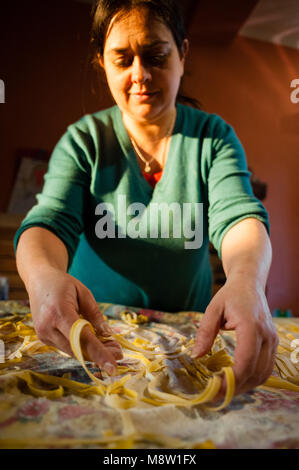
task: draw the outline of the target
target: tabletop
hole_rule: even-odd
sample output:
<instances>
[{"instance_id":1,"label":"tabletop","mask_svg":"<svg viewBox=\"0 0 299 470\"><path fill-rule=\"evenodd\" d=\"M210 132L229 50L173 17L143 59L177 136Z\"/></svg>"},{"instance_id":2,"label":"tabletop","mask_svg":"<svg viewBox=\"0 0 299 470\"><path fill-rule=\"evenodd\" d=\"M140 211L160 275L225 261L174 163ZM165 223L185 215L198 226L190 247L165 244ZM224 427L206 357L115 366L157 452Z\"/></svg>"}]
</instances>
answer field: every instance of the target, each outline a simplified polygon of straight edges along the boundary
<instances>
[{"instance_id":1,"label":"tabletop","mask_svg":"<svg viewBox=\"0 0 299 470\"><path fill-rule=\"evenodd\" d=\"M158 406L149 402L132 406L125 410L118 410L97 393L84 393L81 388L56 387L48 385L48 389L38 388L39 380L36 374L35 385L23 380L20 375L28 370L36 373L75 381L85 387L92 382L76 359L59 353L45 346L37 339L28 343L31 326L29 302L1 301L0 309L0 448L189 448L250 449L299 448L299 318L273 318L280 339L273 376L282 378L286 388L261 386L233 398L229 405L219 411L211 411L200 405L186 407L168 403ZM121 305L99 303L100 308L113 328L135 340L135 344L141 341L170 348L184 340L194 338L202 315L198 312L182 312L172 313ZM182 367L168 368L168 381L183 393L190 392L187 375ZM234 332L222 332L218 335L221 346L232 360L235 344ZM146 437L142 439L119 439L123 432L124 418L129 420L135 436L143 435L146 427ZM123 321L125 311L144 319L143 324L130 324ZM139 359L137 354L121 365ZM95 364L87 363L91 371L96 372Z\"/></svg>"}]
</instances>

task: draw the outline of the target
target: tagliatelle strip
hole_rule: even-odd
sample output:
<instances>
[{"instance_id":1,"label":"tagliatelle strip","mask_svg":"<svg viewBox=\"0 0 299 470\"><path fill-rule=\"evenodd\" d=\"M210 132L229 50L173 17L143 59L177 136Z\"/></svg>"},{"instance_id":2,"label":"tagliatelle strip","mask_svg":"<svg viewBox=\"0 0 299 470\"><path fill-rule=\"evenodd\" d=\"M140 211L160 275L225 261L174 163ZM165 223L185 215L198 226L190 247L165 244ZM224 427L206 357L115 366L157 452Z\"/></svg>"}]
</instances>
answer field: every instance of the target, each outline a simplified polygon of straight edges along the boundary
<instances>
[{"instance_id":1,"label":"tagliatelle strip","mask_svg":"<svg viewBox=\"0 0 299 470\"><path fill-rule=\"evenodd\" d=\"M181 335L180 343L169 351L164 351L157 345L137 335L137 328L148 321L147 317L142 318L133 312L126 311L121 316L125 323L132 326L135 338L132 343L121 334L115 334L108 338L98 338L102 341L117 340L124 349L124 358L130 362L118 365L117 373L122 377L105 378L101 380L89 371L85 362L80 342L81 333L87 325L95 335L93 327L89 322L81 318L73 324L70 334L70 342L75 356L94 384L86 384L69 379L65 376L61 377L38 373L30 370L12 370L22 359L23 355L31 356L37 353L53 350L61 354L57 349L45 345L37 339L34 328L24 322L31 318L28 314L21 322L19 315L10 321L8 317L0 321L0 336L8 346L18 344L17 348L7 355L7 361L0 365L0 375L4 374L7 367L11 368L7 373L16 376L26 384L31 394L37 397L45 397L52 400L62 397L66 393L72 393L84 396L95 394L101 396L105 404L121 413L123 424L123 433L119 435L107 432L99 439L69 439L69 445L103 445L109 448L132 448L134 444L149 440L170 448L203 448L207 443L199 443L192 446L176 438L140 432L136 432L130 415L132 408L149 405L159 407L169 405L181 407L203 406L207 411L216 412L229 405L234 395L235 383L232 360L225 350L225 344L221 338L216 341L210 353L200 358L192 360L189 354L195 342ZM290 344L296 337L279 326L278 331L280 342L276 356L276 368L281 377L271 376L260 388L270 389L277 388L299 392L299 366L291 361L290 354L293 350ZM184 393L167 381L169 365L176 363L184 371L184 375L199 393ZM221 405L213 407L206 404L216 399L221 387L223 374L226 379L226 394ZM0 439L0 447L18 445L22 445L22 441ZM36 439L36 446L48 446L48 441ZM133 389L142 379L144 387L142 392ZM296 327L292 327L292 332L297 334ZM208 445L214 446L209 440ZM61 441L54 444L61 445Z\"/></svg>"},{"instance_id":2,"label":"tagliatelle strip","mask_svg":"<svg viewBox=\"0 0 299 470\"><path fill-rule=\"evenodd\" d=\"M144 355L149 356L159 355L163 355L164 354L161 350L161 352L153 351L152 348L148 349L146 349L139 347L125 339L122 335L118 334L114 334L113 336L112 334L112 338L118 342L122 347L133 351L140 352Z\"/></svg>"},{"instance_id":3,"label":"tagliatelle strip","mask_svg":"<svg viewBox=\"0 0 299 470\"><path fill-rule=\"evenodd\" d=\"M215 375L209 378L206 388L199 395L186 395L183 397L176 394L167 393L159 390L156 387L159 374L148 383L147 390L151 398L150 403L159 406L171 404L178 406L188 407L212 401L217 395L221 386L221 379L219 375ZM106 395L105 402L111 407L119 409L127 409L137 405L138 400L149 403L146 397L138 397L135 391L123 387L119 390L123 396L119 397L111 396L111 389L106 388ZM70 343L73 351L76 357L84 369L92 379L104 386L104 383L94 376L87 368L83 356L80 344L80 335L84 326L89 324L88 320L78 319L72 326L70 334ZM217 411L228 405L233 397L235 384L233 371L231 367L224 367L222 371L226 374L227 386L227 390L225 399L223 404L214 409ZM121 336L114 334L111 338L119 341L122 346L129 350L138 351L139 357L141 353L145 356L148 351L138 347ZM161 357L160 364L158 359L156 365L162 367L161 363L166 356L171 360L172 351L170 355L166 353L155 353ZM142 361L145 365L145 369L149 368L150 362L146 357ZM155 354L151 350L149 354ZM120 385L116 381L115 386ZM133 357L130 353L128 356ZM92 331L94 330L90 324Z\"/></svg>"},{"instance_id":4,"label":"tagliatelle strip","mask_svg":"<svg viewBox=\"0 0 299 470\"><path fill-rule=\"evenodd\" d=\"M63 395L66 390L79 395L88 395L95 394L104 396L103 389L97 385L92 385L86 384L62 377L53 376L48 374L40 373L30 370L24 370L20 371L10 371L6 376L14 376L24 381L35 397L45 397L49 399L56 398ZM51 389L44 387L47 385L55 385L56 389Z\"/></svg>"},{"instance_id":5,"label":"tagliatelle strip","mask_svg":"<svg viewBox=\"0 0 299 470\"><path fill-rule=\"evenodd\" d=\"M259 386L259 388L269 387L270 388L277 388L284 389L292 391L299 392L299 386L282 379L278 377L271 376L263 385Z\"/></svg>"},{"instance_id":6,"label":"tagliatelle strip","mask_svg":"<svg viewBox=\"0 0 299 470\"><path fill-rule=\"evenodd\" d=\"M101 388L104 394L105 389L105 385L103 381L96 377L90 372L86 366L81 347L80 342L80 337L82 330L85 326L89 327L93 333L95 333L94 329L91 324L91 323L83 319L78 319L72 326L70 333L70 342L72 349L73 353L91 379L98 384Z\"/></svg>"},{"instance_id":7,"label":"tagliatelle strip","mask_svg":"<svg viewBox=\"0 0 299 470\"><path fill-rule=\"evenodd\" d=\"M223 369L225 373L226 377L226 393L224 401L220 406L216 407L208 407L207 405L206 409L210 411L218 411L225 407L229 405L229 404L233 398L235 390L235 379L233 371L231 367L224 367Z\"/></svg>"},{"instance_id":8,"label":"tagliatelle strip","mask_svg":"<svg viewBox=\"0 0 299 470\"><path fill-rule=\"evenodd\" d=\"M177 438L158 434L160 433L150 433L136 432L132 434L124 436L120 435L109 435L99 438L66 438L60 437L59 439L51 438L44 439L40 438L30 438L30 442L28 439L0 439L0 448L4 449L35 448L47 448L58 447L63 448L71 446L93 446L98 445L107 447L113 449L133 448L136 443L153 443L168 449L215 449L215 445L212 441L208 440L201 442L191 444Z\"/></svg>"}]
</instances>

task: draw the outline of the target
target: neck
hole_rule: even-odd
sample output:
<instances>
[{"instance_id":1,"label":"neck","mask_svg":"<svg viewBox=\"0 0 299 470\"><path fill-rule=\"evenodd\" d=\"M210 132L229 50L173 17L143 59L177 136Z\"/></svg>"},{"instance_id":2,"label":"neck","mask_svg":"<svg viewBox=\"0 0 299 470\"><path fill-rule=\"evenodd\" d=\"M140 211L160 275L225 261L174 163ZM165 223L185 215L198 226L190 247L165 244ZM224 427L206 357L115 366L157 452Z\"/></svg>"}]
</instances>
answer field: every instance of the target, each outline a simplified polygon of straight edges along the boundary
<instances>
[{"instance_id":1,"label":"neck","mask_svg":"<svg viewBox=\"0 0 299 470\"><path fill-rule=\"evenodd\" d=\"M132 138L139 144L146 142L153 144L151 145L159 144L161 140L168 136L171 132L173 127L176 114L176 109L175 107L165 113L161 116L153 121L146 121L148 120L140 121L136 120L129 115L122 113L122 118L127 131Z\"/></svg>"}]
</instances>

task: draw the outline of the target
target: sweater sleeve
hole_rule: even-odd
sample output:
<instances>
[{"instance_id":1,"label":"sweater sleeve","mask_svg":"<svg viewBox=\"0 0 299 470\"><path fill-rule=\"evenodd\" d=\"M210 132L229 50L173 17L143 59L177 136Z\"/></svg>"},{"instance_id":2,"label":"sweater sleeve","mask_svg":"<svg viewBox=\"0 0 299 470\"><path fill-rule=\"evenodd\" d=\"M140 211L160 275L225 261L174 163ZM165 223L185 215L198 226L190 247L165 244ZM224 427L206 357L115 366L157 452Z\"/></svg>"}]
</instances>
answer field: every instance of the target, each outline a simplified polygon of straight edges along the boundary
<instances>
[{"instance_id":1,"label":"sweater sleeve","mask_svg":"<svg viewBox=\"0 0 299 470\"><path fill-rule=\"evenodd\" d=\"M217 251L221 260L221 246L224 236L232 226L246 218L255 218L263 222L269 234L270 231L269 220L267 212L259 199L254 196L250 181L251 174L248 170L245 153L241 144L232 127L219 117L214 115L215 119L210 141L210 156L208 180L209 215L209 235L210 239Z\"/></svg>"},{"instance_id":2,"label":"sweater sleeve","mask_svg":"<svg viewBox=\"0 0 299 470\"><path fill-rule=\"evenodd\" d=\"M61 239L67 248L69 259L68 263L70 267L78 243L80 235L83 230L83 211L85 198L90 184L90 164L88 160L90 153L89 135L82 128L71 125L56 145L50 159L48 170L45 176L43 189L41 193L37 195L37 204L29 211L15 235L14 240L14 247L16 252L18 242L21 234L27 229L36 226L43 227L51 231Z\"/></svg>"}]
</instances>

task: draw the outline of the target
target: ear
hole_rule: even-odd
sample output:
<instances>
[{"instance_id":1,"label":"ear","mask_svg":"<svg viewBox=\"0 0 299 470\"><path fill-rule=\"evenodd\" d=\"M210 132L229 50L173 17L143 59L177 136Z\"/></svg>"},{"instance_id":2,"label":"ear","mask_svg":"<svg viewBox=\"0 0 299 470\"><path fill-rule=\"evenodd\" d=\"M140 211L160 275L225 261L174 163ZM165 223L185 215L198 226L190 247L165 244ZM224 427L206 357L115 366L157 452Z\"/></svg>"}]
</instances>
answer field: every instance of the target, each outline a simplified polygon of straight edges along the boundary
<instances>
[{"instance_id":1,"label":"ear","mask_svg":"<svg viewBox=\"0 0 299 470\"><path fill-rule=\"evenodd\" d=\"M182 45L181 52L181 58L183 62L184 63L187 56L189 52L189 40L185 38Z\"/></svg>"},{"instance_id":2,"label":"ear","mask_svg":"<svg viewBox=\"0 0 299 470\"><path fill-rule=\"evenodd\" d=\"M100 66L104 69L105 68L104 63L104 61L103 56L99 53L98 52L97 57L98 61Z\"/></svg>"},{"instance_id":3,"label":"ear","mask_svg":"<svg viewBox=\"0 0 299 470\"><path fill-rule=\"evenodd\" d=\"M181 78L184 74L185 62L185 60L189 51L189 43L188 39L184 39L181 49L180 53L181 69Z\"/></svg>"}]
</instances>

